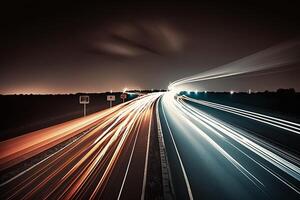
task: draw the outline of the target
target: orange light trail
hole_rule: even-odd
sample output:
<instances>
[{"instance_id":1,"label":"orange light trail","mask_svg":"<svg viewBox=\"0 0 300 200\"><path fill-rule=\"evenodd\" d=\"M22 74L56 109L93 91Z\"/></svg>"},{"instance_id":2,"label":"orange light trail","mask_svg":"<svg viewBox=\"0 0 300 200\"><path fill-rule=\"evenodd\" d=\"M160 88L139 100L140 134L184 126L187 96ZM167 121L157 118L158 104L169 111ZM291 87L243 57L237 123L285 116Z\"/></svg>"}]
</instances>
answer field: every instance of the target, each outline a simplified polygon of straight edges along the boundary
<instances>
[{"instance_id":1,"label":"orange light trail","mask_svg":"<svg viewBox=\"0 0 300 200\"><path fill-rule=\"evenodd\" d=\"M33 132L1 143L1 150L0 163L1 169L5 169L56 145L62 142L87 130L78 140L68 146L60 152L43 161L36 166L4 184L0 186L6 189L1 196L2 199L33 199L31 198L46 199L52 198L59 199L75 199L82 198L97 199L105 189L106 184L119 160L124 154L125 148L134 148L129 145L129 139L136 136L146 128L141 129L142 125L150 128L152 115L155 103L161 93L155 93L143 96L131 101L97 113L38 131ZM141 159L141 163L146 162ZM16 149L14 145L18 145Z\"/></svg>"}]
</instances>

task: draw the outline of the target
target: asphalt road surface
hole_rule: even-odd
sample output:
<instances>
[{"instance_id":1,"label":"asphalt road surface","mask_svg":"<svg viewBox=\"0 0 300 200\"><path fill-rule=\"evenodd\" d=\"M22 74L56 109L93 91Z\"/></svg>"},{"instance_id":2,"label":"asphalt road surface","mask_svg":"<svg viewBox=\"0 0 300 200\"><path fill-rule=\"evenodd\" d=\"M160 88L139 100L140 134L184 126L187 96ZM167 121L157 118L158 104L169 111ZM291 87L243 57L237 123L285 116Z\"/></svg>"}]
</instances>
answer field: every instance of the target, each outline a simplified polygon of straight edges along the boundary
<instances>
[{"instance_id":1,"label":"asphalt road surface","mask_svg":"<svg viewBox=\"0 0 300 200\"><path fill-rule=\"evenodd\" d=\"M143 96L131 101L101 112L85 117L5 141L1 143L0 164L0 169L4 172L19 163L26 162L25 160L34 156L80 133L80 136L62 148L35 164L20 172L4 182L0 184L1 194L1 199L105 199L143 199L145 195L147 172L149 144L149 139L153 121L152 118L154 111L155 102L161 94L156 93Z\"/></svg>"},{"instance_id":2,"label":"asphalt road surface","mask_svg":"<svg viewBox=\"0 0 300 200\"><path fill-rule=\"evenodd\" d=\"M174 189L177 199L291 199L300 199L300 161L299 157L300 131L300 125L295 123L243 110L203 101L194 100L187 97L177 96L171 93L167 93L159 100L159 114L169 162Z\"/></svg>"},{"instance_id":3,"label":"asphalt road surface","mask_svg":"<svg viewBox=\"0 0 300 200\"><path fill-rule=\"evenodd\" d=\"M178 96L172 92L149 94L100 112L64 123L7 140L0 143L0 169L1 177L8 175L6 179L0 182L0 199L147 199L147 183L149 160L150 134L156 132L156 104L160 121L157 122L162 131L169 165L170 179L172 190L176 199L300 199L300 136L300 125L293 122L258 113L200 100L196 100L185 96ZM38 157L46 152L49 152L43 157ZM65 143L60 149L56 146ZM13 171L14 167L20 170Z\"/></svg>"}]
</instances>

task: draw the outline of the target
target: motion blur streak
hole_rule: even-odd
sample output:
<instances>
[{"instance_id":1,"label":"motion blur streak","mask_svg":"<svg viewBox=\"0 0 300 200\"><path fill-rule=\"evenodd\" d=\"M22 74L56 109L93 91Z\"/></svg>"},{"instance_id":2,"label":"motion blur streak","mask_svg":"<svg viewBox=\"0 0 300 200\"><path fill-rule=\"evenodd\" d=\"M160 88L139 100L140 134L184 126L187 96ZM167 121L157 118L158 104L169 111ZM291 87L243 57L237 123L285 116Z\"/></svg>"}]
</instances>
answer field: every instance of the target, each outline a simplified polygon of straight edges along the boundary
<instances>
[{"instance_id":1,"label":"motion blur streak","mask_svg":"<svg viewBox=\"0 0 300 200\"><path fill-rule=\"evenodd\" d=\"M194 100L184 96L177 96L174 92L169 92L165 94L160 102L160 113L164 136L173 179L182 181L174 184L175 191L182 190L185 184L183 180L184 174L174 173L182 161L185 168L186 173L194 198L215 199L283 199L288 193L289 199L299 199L300 191L299 185L300 181L300 159L295 155L270 143L266 140L256 137L252 132L248 132L224 122L206 113L190 102L196 103L232 112L238 117L247 117L254 120L254 123L266 123L280 129L299 134L299 124L248 111L202 101ZM176 149L182 158L180 162L176 156ZM188 195L177 194L180 198L189 198ZM216 193L211 191L219 191Z\"/></svg>"},{"instance_id":2,"label":"motion blur streak","mask_svg":"<svg viewBox=\"0 0 300 200\"><path fill-rule=\"evenodd\" d=\"M50 148L55 145L74 136L79 133L92 127L105 117L109 116L109 115L123 107L123 105L119 105L111 109L100 112L81 118L77 119L57 125L30 133L14 138L4 141L0 142L0 170L4 169L20 162L28 158L38 154L46 149Z\"/></svg>"},{"instance_id":3,"label":"motion blur streak","mask_svg":"<svg viewBox=\"0 0 300 200\"><path fill-rule=\"evenodd\" d=\"M152 115L155 103L162 93L156 93L143 96L131 101L112 108L81 119L58 125L66 130L72 130L77 133L71 133L67 131L61 131L60 134L74 135L81 134L78 130L80 126L85 126L83 135L60 150L32 167L22 172L4 183L1 184L1 199L98 199L110 189L107 185L109 179L112 174L117 173L119 178L114 184L113 190L117 190L120 184L120 192L124 185L128 169L121 170L117 172L113 171L116 165L123 165L127 159L129 167L132 160L126 152L130 150L134 154L142 154L143 159L136 161L142 163L141 167L129 169L137 172L135 179L143 183L144 175L144 166L146 155L146 145L137 149L132 143L133 138L143 138L142 142L147 144L148 135L143 136L143 130L147 128L147 134L150 134ZM49 139L49 143L52 143L52 135L57 133L59 129L55 125L55 128L46 129L46 134L42 131L23 137L26 144L30 137L37 137L38 133ZM16 141L21 142L22 138L17 138L6 143L8 148ZM142 187L136 187L134 191L136 195L142 196ZM9 161L9 156L15 157L14 153L7 153L5 158ZM112 197L118 195L118 192L108 193ZM48 145L46 140L43 144L49 148L54 145ZM65 136L60 136L60 141L66 138ZM122 197L126 197L126 193L122 193ZM6 152L15 152L12 150ZM141 175L138 175L139 170Z\"/></svg>"},{"instance_id":4,"label":"motion blur streak","mask_svg":"<svg viewBox=\"0 0 300 200\"><path fill-rule=\"evenodd\" d=\"M277 118L269 116L267 116L262 114L249 111L219 104L206 101L202 100L197 100L184 96L182 98L187 100L193 102L207 106L228 112L233 113L240 116L246 117L250 119L256 120L260 122L268 124L294 133L300 134L300 124Z\"/></svg>"},{"instance_id":5,"label":"motion blur streak","mask_svg":"<svg viewBox=\"0 0 300 200\"><path fill-rule=\"evenodd\" d=\"M271 69L272 68L285 66L289 64L295 63L300 61L299 55L300 51L300 40L291 41L277 45L251 55L230 63L221 66L207 71L202 73L180 79L173 82L169 85L169 89L171 90L180 85L193 82L202 81L221 78L233 76L265 70Z\"/></svg>"}]
</instances>

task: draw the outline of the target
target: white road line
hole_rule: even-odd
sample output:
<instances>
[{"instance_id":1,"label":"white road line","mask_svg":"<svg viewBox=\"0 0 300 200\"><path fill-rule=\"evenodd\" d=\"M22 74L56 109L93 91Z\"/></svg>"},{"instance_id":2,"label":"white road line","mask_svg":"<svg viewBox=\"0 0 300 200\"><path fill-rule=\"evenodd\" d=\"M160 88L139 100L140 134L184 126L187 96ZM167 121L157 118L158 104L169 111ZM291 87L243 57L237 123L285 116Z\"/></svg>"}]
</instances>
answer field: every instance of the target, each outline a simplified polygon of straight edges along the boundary
<instances>
[{"instance_id":1,"label":"white road line","mask_svg":"<svg viewBox=\"0 0 300 200\"><path fill-rule=\"evenodd\" d=\"M145 196L146 181L147 177L147 171L148 161L149 151L150 135L151 131L152 119L152 113L151 111L149 126L148 132L147 145L146 155L145 162L144 172L143 183L142 191L141 200L144 200Z\"/></svg>"},{"instance_id":2,"label":"white road line","mask_svg":"<svg viewBox=\"0 0 300 200\"><path fill-rule=\"evenodd\" d=\"M228 126L225 122L220 121L215 118L210 116L206 113L202 112L191 107L191 106L184 102L185 103L181 104L183 106L192 108L198 117L199 119L203 120L207 123L210 124L220 131L248 149L256 154L274 165L294 178L298 180L299 180L300 176L299 175L299 168L297 164L293 164L292 162L281 157L275 153L274 154L273 149L268 149L256 142L256 140L253 141L249 138L233 127Z\"/></svg>"},{"instance_id":3,"label":"white road line","mask_svg":"<svg viewBox=\"0 0 300 200\"><path fill-rule=\"evenodd\" d=\"M225 105L221 104L218 104L213 102L201 100L197 100L186 96L184 96L184 98L190 101L192 101L196 103L198 102L201 103L212 104L210 105L222 107L227 109L231 109L231 110L243 112L245 113L254 115L270 119L282 122L293 125L297 127L300 127L300 124L298 123L293 122L286 120L274 117L262 114L250 111L238 108Z\"/></svg>"},{"instance_id":4,"label":"white road line","mask_svg":"<svg viewBox=\"0 0 300 200\"><path fill-rule=\"evenodd\" d=\"M167 126L170 133L171 138L176 152L177 156L179 160L180 164L184 177L184 178L186 185L188 191L189 199L193 200L193 196L189 182L186 172L184 168L183 163L179 154L174 138L167 119L165 113L163 106L162 107L163 115L165 119L166 123Z\"/></svg>"},{"instance_id":5,"label":"white road line","mask_svg":"<svg viewBox=\"0 0 300 200\"><path fill-rule=\"evenodd\" d=\"M127 176L131 162L133 154L135 148L138 135L139 135L141 122L139 122L139 126L137 127L139 127L135 138L134 143L130 156L127 166L126 170L122 183L118 196L117 200L118 198L118 200L122 197L121 196L123 189Z\"/></svg>"},{"instance_id":6,"label":"white road line","mask_svg":"<svg viewBox=\"0 0 300 200\"><path fill-rule=\"evenodd\" d=\"M161 122L159 114L159 104L161 100L161 96L157 101L156 106L156 118L157 124L158 138L160 154L161 167L162 173L162 179L164 198L165 200L172 199L175 197L175 194L170 170L168 158L165 145L164 138L162 130Z\"/></svg>"},{"instance_id":7,"label":"white road line","mask_svg":"<svg viewBox=\"0 0 300 200\"><path fill-rule=\"evenodd\" d=\"M252 112L236 108L213 103L205 101L192 99L193 98L183 97L187 100L196 103L200 104L217 109L234 114L244 117L261 122L279 128L298 134L300 134L299 130L300 130L297 126L300 126L299 124L273 117ZM293 125L288 125L291 124Z\"/></svg>"},{"instance_id":8,"label":"white road line","mask_svg":"<svg viewBox=\"0 0 300 200\"><path fill-rule=\"evenodd\" d=\"M59 150L50 155L37 163L28 168L15 176L1 184L0 183L0 187L4 186L5 185L19 177L32 169L45 161L50 158L57 154L69 146L77 141L89 132L89 131L87 132L81 136L71 142Z\"/></svg>"}]
</instances>

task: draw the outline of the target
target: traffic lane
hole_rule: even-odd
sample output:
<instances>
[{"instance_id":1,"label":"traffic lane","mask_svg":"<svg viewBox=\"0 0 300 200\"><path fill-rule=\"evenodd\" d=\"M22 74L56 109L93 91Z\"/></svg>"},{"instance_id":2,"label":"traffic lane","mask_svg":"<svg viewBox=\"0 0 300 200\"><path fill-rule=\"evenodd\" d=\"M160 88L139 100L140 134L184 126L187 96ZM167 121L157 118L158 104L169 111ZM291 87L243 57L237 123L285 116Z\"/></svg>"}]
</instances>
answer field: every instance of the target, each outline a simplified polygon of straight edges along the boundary
<instances>
[{"instance_id":1,"label":"traffic lane","mask_svg":"<svg viewBox=\"0 0 300 200\"><path fill-rule=\"evenodd\" d=\"M182 170L180 166L178 157L176 156L175 147L170 136L172 134L182 162L187 175L188 182L190 186L192 195L194 199L267 199L265 196L255 195L259 194L256 188L243 177L239 171L235 170L230 163L203 138L190 125L180 118L180 123L175 117L177 114L165 108L165 114L166 118L163 122L163 132L169 161L173 184L176 196L179 199L189 199L187 187L183 175ZM169 125L171 132L166 129L167 125ZM161 116L164 118L163 112ZM169 150L173 148L173 152Z\"/></svg>"},{"instance_id":2,"label":"traffic lane","mask_svg":"<svg viewBox=\"0 0 300 200\"><path fill-rule=\"evenodd\" d=\"M149 138L150 130L151 132L152 123L151 119L153 115L154 105L154 101L147 109L144 113L140 126L136 133L137 138L133 149L132 150L132 158L126 163L122 163L124 164L123 169L128 169L127 173L122 176L117 177L117 175L120 172L116 169L113 170L113 175L109 180L108 185L106 186L107 192L100 197L104 199L112 196L115 190L115 194L118 194L117 198L124 199L141 199L145 188L143 188L145 183L144 184L145 178L145 173L147 169L146 163L148 147ZM116 188L116 182L121 183L121 187ZM122 168L120 165L118 168Z\"/></svg>"},{"instance_id":3,"label":"traffic lane","mask_svg":"<svg viewBox=\"0 0 300 200\"><path fill-rule=\"evenodd\" d=\"M264 191L273 195L278 191L278 196L285 198L287 194L292 193L288 196L294 197L294 198L300 194L299 188L300 172L299 164L300 166L299 158L265 141L255 137L251 134L218 120L214 118L210 115L198 110L182 101L180 101L182 106L196 116L197 121L201 123L206 122L206 126L210 126L219 132L217 135L225 138L226 143L233 147L256 163L253 167L259 166L257 170L261 170L264 172L268 172L267 175L272 175L269 178L261 177L265 185L270 187L265 187ZM246 171L250 175L248 176L257 179ZM267 181L274 178L273 182ZM277 191L275 193L271 190Z\"/></svg>"},{"instance_id":4,"label":"traffic lane","mask_svg":"<svg viewBox=\"0 0 300 200\"><path fill-rule=\"evenodd\" d=\"M162 133L164 140L164 144L165 142L167 156L169 164L172 182L172 184L174 188L174 192L177 199L187 199L189 198L187 189L186 185L180 164L176 152L175 148L172 142L171 136L167 125L166 119L163 114L162 108L162 104L161 99L158 104L158 111L160 116L160 120L162 129Z\"/></svg>"},{"instance_id":5,"label":"traffic lane","mask_svg":"<svg viewBox=\"0 0 300 200\"><path fill-rule=\"evenodd\" d=\"M141 123L141 118L137 120L136 125L135 125L133 130L133 134L131 134L127 141L123 151L122 151L120 156L105 186L101 192L99 193L98 197L102 199L118 199L118 197L120 193L120 188L122 187L122 183L125 175L128 164L130 161L131 153L135 147L136 139L138 135L140 129Z\"/></svg>"},{"instance_id":6,"label":"traffic lane","mask_svg":"<svg viewBox=\"0 0 300 200\"><path fill-rule=\"evenodd\" d=\"M111 109L106 110L95 113L91 115L60 124L36 131L14 138L4 141L0 142L0 172L27 159L36 155L70 138L71 138L96 125L105 117L107 117L119 111L130 103L125 103L127 104L117 106Z\"/></svg>"},{"instance_id":7,"label":"traffic lane","mask_svg":"<svg viewBox=\"0 0 300 200\"><path fill-rule=\"evenodd\" d=\"M266 124L247 118L236 115L232 113L227 112L213 108L188 101L184 101L196 108L210 114L212 116L222 120L223 121L248 132L256 136L268 141L277 146L293 153L298 157L300 157L300 147L299 143L300 139L300 135Z\"/></svg>"},{"instance_id":8,"label":"traffic lane","mask_svg":"<svg viewBox=\"0 0 300 200\"><path fill-rule=\"evenodd\" d=\"M149 144L149 140L151 132L152 125L152 118L154 110L154 106L155 102L152 102L151 107L150 105L148 109L145 113L145 116L142 122L139 134L137 140L135 149L127 176L124 187L122 193L121 198L128 199L144 199L147 173L148 162Z\"/></svg>"},{"instance_id":9,"label":"traffic lane","mask_svg":"<svg viewBox=\"0 0 300 200\"><path fill-rule=\"evenodd\" d=\"M99 122L99 125L98 125L93 129L83 136L78 140L75 142L67 146L63 149L56 153L52 156L50 158L46 159L41 163L37 166L28 171L17 178L13 180L4 187L9 189L4 191L8 192L7 193L13 188L18 188L19 185L23 187L27 184L32 182L29 181L36 180L45 173L49 173L48 170L54 170L53 165L61 165L71 158L72 158L76 155L80 157L79 153L84 149L88 149L89 146L93 143L96 138L100 137L104 130L110 126L112 124L104 124L105 121L111 118L110 116L109 118L105 118ZM12 190L15 192L15 189Z\"/></svg>"},{"instance_id":10,"label":"traffic lane","mask_svg":"<svg viewBox=\"0 0 300 200\"><path fill-rule=\"evenodd\" d=\"M134 103L135 103L135 99L133 101L126 103L122 106L120 105L113 108L107 113L103 115L102 111L89 116L86 118L95 118L98 120L91 125L95 125L90 128L86 126L87 130L85 130L81 133L80 133L76 136L76 140L71 138L72 143L74 143L74 140L78 143L77 138L82 136L83 135L96 127L100 126L104 129L108 127L124 109L124 108L128 107ZM14 157L13 159L11 155L6 158L10 160L4 164L5 168L9 167L11 164L15 164L14 166L8 169L1 170L1 177L3 181L6 181L12 177L9 176L7 177L8 174L15 171L19 171L21 172L27 170L28 166L29 167L26 162L33 163L33 165L37 165L40 160L42 160L48 157L47 153L43 152L34 156L27 161L27 157L30 157L25 151L24 155L23 155L16 157L16 158L20 163L18 164L14 163L10 163L15 159ZM32 133L29 133L26 137L25 135L21 137L17 138L13 139L15 140L6 141L6 144L14 144L16 140L21 140L25 138L26 139L25 144L27 140L26 138L33 136L31 135L35 135L39 136L40 131L42 135L45 129L41 129L43 130ZM51 152L55 152L50 155L57 153L53 150L58 148L55 146L51 147L53 145L51 140L47 146L52 148ZM61 125L57 125L57 126L47 128L47 129L49 133L49 129L55 131L55 130L60 131L57 127L61 127ZM102 115L98 114L102 112ZM5 148L2 145L1 148ZM68 147L68 145L70 144L66 143ZM22 162L21 163L22 160L26 160ZM101 118L97 118L101 116ZM59 151L61 150L57 150L55 151ZM11 148L7 148L9 149L7 151ZM27 167L25 165L26 163ZM91 120L86 120L89 121ZM45 155L42 154L47 154Z\"/></svg>"},{"instance_id":11,"label":"traffic lane","mask_svg":"<svg viewBox=\"0 0 300 200\"><path fill-rule=\"evenodd\" d=\"M102 185L101 188L98 188L99 184L98 184L91 197L89 198L101 198L102 200L104 194L102 188L105 191L106 188L109 188L109 186L107 186L107 181L111 180L111 176L115 168L115 167L119 160L120 156L127 145L127 143L126 141L122 143L121 151L115 152L112 158L113 164L106 168L110 168L111 170L105 175L106 179L104 180ZM153 105L153 102L159 97L156 95L150 95L153 97L148 100L147 99L144 101L145 105L143 105L139 104L140 108L143 108L138 111L138 116L137 118L133 117L133 124L136 125L137 119L142 118L143 118L143 115L147 115L149 112L150 111L146 112L148 108L149 109L151 110L149 105ZM134 133L135 132L132 132L133 129L130 123L126 125L126 129L128 128L126 135L130 135ZM136 192L136 187L134 187L134 191ZM114 158L113 158L116 154L118 156ZM115 187L115 184L112 186ZM111 164L111 160L110 162L109 164ZM123 135L125 134L124 132Z\"/></svg>"},{"instance_id":12,"label":"traffic lane","mask_svg":"<svg viewBox=\"0 0 300 200\"><path fill-rule=\"evenodd\" d=\"M215 133L207 129L198 123L193 122L193 125L187 120L182 117L184 113L175 112L167 107L166 117L173 133L174 138L188 177L192 190L193 195L195 199L201 198L214 199L265 199L271 197L274 199L280 199L286 197L288 193L291 198L295 198L299 197L296 193L280 181L274 175L258 164L259 157L252 154L244 148L241 152L242 146L232 145L233 141L216 135ZM172 147L172 143L165 133L167 150ZM178 187L175 181L174 187L176 192L183 187ZM173 159L170 159L171 173L174 163ZM169 134L164 128L163 132ZM168 153L168 158L170 157L170 153ZM174 177L174 173L172 173L172 178Z\"/></svg>"},{"instance_id":13,"label":"traffic lane","mask_svg":"<svg viewBox=\"0 0 300 200\"><path fill-rule=\"evenodd\" d=\"M136 124L139 124L139 118L143 118L144 108L148 106L145 106L141 105L139 111L136 112L138 113L132 115L131 118L127 124L126 122L126 127L122 134L121 133L121 138L120 142L118 142L116 150L112 151L113 155L109 157L109 161L107 167L103 167L103 173L104 174L99 176L102 172L100 171L95 170L93 171L97 174L90 176L93 177L87 180L91 183L88 187L85 183L84 187L87 188L88 192L84 193L84 198L92 198L90 199L99 198L104 198L103 195L103 190L108 187L107 186L107 181L109 181L117 163L120 158L120 154L121 156L123 154L123 150L129 147L128 144L128 139L132 135L136 134L136 133L132 131L136 128ZM78 192L83 193L84 189L83 191L82 189ZM122 139L125 139L125 140L122 141ZM98 176L98 180L96 177ZM89 191L93 191L92 193Z\"/></svg>"},{"instance_id":14,"label":"traffic lane","mask_svg":"<svg viewBox=\"0 0 300 200\"><path fill-rule=\"evenodd\" d=\"M57 161L59 166L68 167L64 165L63 165L69 158L73 159L75 153L75 156L77 151L80 154L76 156L80 157L79 158L85 153L81 151L89 148L89 147L95 139L95 138L100 136L102 134L96 132L94 135L95 131L93 134L90 134L86 136L86 137L88 141L86 145L82 145L82 143L81 142L74 144L73 146L75 145L75 151L69 152L70 153L64 155L64 157L60 157L56 158ZM29 175L33 180L30 181L36 181L36 185L37 183L38 185L41 180L45 180L49 176L46 174L51 174L55 172L55 171L60 168L54 168L52 163L45 162L46 167L49 167L45 170L41 165L34 169L38 171L37 173L33 173L33 171L30 171L26 174ZM24 176L20 177L10 184L7 186L14 184L14 182L18 182L19 180L23 180ZM25 193L27 193L28 193L28 188L26 192L26 188L25 186L25 189L21 191L18 193L22 195L22 191L25 191ZM31 183L33 182L28 182L30 183L29 188L34 186L35 185ZM18 185L26 186L29 184L25 181L25 185L19 184ZM58 174L60 173L56 173L54 174L58 176L65 173ZM35 174L39 174L36 177ZM71 166L73 165L69 165L69 167ZM8 188L12 188L11 187L8 187ZM24 188L23 186L22 189L24 189ZM103 125L103 124L104 123L100 124ZM56 157L52 158L55 159L55 158ZM16 187L12 187L13 188L15 188ZM123 121L119 122L120 123ZM75 162L76 164L76 159Z\"/></svg>"},{"instance_id":15,"label":"traffic lane","mask_svg":"<svg viewBox=\"0 0 300 200\"><path fill-rule=\"evenodd\" d=\"M103 187L105 186L105 183L101 185L101 187L98 186L98 184L104 176L105 172L109 165L110 160L112 157L117 148L118 142L120 142L120 137L111 147L105 155L105 156L101 163L99 163L89 176L87 180L83 182L79 179L75 173L74 173L70 179L71 180L72 180L69 185L66 181L63 187L61 187L53 193L52 194L50 198L53 199L58 199L58 197L62 197L65 199L89 199L95 194L93 194L95 191L98 196L101 195ZM81 169L82 173L78 176L83 177L85 177L81 175L88 171L87 170L83 168ZM65 187L66 185L70 187Z\"/></svg>"},{"instance_id":16,"label":"traffic lane","mask_svg":"<svg viewBox=\"0 0 300 200\"><path fill-rule=\"evenodd\" d=\"M3 197L12 197L16 199L23 197L28 194L32 191L37 189L38 187L45 195L47 190L49 193L55 187L59 185L53 183L56 183L70 170L74 167L91 148L91 145L95 139L101 133L97 131L96 134L91 133L87 135L85 139L74 144L59 154L52 157L48 160L42 163L26 173L11 182L3 187L5 192Z\"/></svg>"},{"instance_id":17,"label":"traffic lane","mask_svg":"<svg viewBox=\"0 0 300 200\"><path fill-rule=\"evenodd\" d=\"M134 126L136 119L142 116L143 111L147 104L151 103L154 98L145 98L144 100L135 104L132 108L121 113L122 117L118 124L117 122L120 116L117 116L117 120L113 119L114 122L112 128L105 134L111 136L107 137L105 136L101 139L97 138L93 143L91 148L90 146L84 147L80 147L79 155L76 155L76 158L80 158L80 160L74 160L74 158L68 156L66 157L72 160L65 162L61 165L50 168L55 170L50 173L50 175L39 179L34 178L34 181L38 179L36 187L33 184L25 185L29 187L22 188L22 191L18 190L16 195L11 198L18 197L26 199L29 198L38 198L40 199L45 198L60 197L66 193L67 193L67 197L73 197L82 194L82 186L84 187L87 182L98 183L102 183L96 185L96 188L89 188L89 191L94 191L91 195L92 199L96 197L99 191L103 188L115 163L126 142L123 142L131 135L130 132ZM102 178L98 181L89 181L97 177ZM104 170L103 175L101 175L101 171L95 174L93 172L98 171L96 170ZM118 149L112 150L112 149L116 144ZM118 139L110 141L109 137ZM105 150L107 144L110 143L107 150ZM98 163L97 159L101 159L101 163ZM101 158L104 151L104 159ZM58 160L67 160L61 158ZM103 144L104 147L98 146ZM104 164L108 161L108 165ZM48 173L40 173L44 175ZM71 190L69 186L72 185ZM95 167L89 168L94 165ZM85 154L88 154L87 158ZM87 192L83 194L89 193Z\"/></svg>"}]
</instances>

